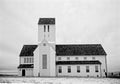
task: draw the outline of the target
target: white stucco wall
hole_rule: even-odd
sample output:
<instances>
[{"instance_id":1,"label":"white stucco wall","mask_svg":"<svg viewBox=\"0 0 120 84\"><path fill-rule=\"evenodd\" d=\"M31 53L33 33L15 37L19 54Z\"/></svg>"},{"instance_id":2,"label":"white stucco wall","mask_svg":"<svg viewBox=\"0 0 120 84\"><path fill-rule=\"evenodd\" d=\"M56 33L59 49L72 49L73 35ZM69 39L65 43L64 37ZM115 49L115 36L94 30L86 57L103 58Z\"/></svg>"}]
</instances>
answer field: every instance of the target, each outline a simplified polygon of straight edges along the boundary
<instances>
[{"instance_id":1,"label":"white stucco wall","mask_svg":"<svg viewBox=\"0 0 120 84\"><path fill-rule=\"evenodd\" d=\"M87 77L87 76L92 77L97 77L97 74L100 78L101 76L100 72L101 73L100 69L100 65L96 64L94 65L86 64L88 65L57 65L57 76L74 76ZM58 71L58 67L61 66L62 66L62 73L59 73ZM97 65L98 66L99 72L95 72L95 66ZM88 72L90 73L86 72L86 66L90 66L89 67L90 72ZM71 66L71 73L68 73L68 66ZM77 72L77 66L80 66L80 73Z\"/></svg>"},{"instance_id":2,"label":"white stucco wall","mask_svg":"<svg viewBox=\"0 0 120 84\"><path fill-rule=\"evenodd\" d=\"M48 44L46 42L46 47L45 45L44 47L42 42L40 45L39 43L39 63L40 69L39 67L40 72L40 76L50 76L50 59L49 61L50 57L50 48ZM43 62L42 57L45 53L47 56L47 69L43 69L43 64L42 66Z\"/></svg>"},{"instance_id":3,"label":"white stucco wall","mask_svg":"<svg viewBox=\"0 0 120 84\"><path fill-rule=\"evenodd\" d=\"M101 71L103 78L105 75L106 69L107 71L106 66L106 62L105 57L107 56L101 55L99 56L58 56L56 57L56 61L60 61L60 60L57 59L60 57L61 57L61 61L73 61L77 61L76 58L77 57L78 57L78 61L82 60L98 60L102 63L101 66ZM67 57L70 57L70 60L67 60ZM84 59L84 57L87 57L87 59ZM92 57L95 57L95 59L92 59ZM105 69L105 72L104 71Z\"/></svg>"},{"instance_id":4,"label":"white stucco wall","mask_svg":"<svg viewBox=\"0 0 120 84\"><path fill-rule=\"evenodd\" d=\"M32 56L21 56L20 59L20 64L29 64L33 64L33 62L25 62L27 63L24 62L24 58L30 58L34 60L34 57Z\"/></svg>"},{"instance_id":5,"label":"white stucco wall","mask_svg":"<svg viewBox=\"0 0 120 84\"><path fill-rule=\"evenodd\" d=\"M51 45L52 46L54 46L52 47L50 47L50 76L56 76L56 59L55 52L55 48L53 48L55 46Z\"/></svg>"},{"instance_id":6,"label":"white stucco wall","mask_svg":"<svg viewBox=\"0 0 120 84\"><path fill-rule=\"evenodd\" d=\"M39 69L40 65L39 64L40 59L39 61L39 49L38 46L34 52L34 66L33 73L34 71L34 76L38 76L39 71L40 73Z\"/></svg>"},{"instance_id":7,"label":"white stucco wall","mask_svg":"<svg viewBox=\"0 0 120 84\"><path fill-rule=\"evenodd\" d=\"M21 68L22 69L18 69L18 76L22 76L22 70L24 69L25 71L25 76L33 76L33 68Z\"/></svg>"},{"instance_id":8,"label":"white stucco wall","mask_svg":"<svg viewBox=\"0 0 120 84\"><path fill-rule=\"evenodd\" d=\"M54 42L55 42L55 32L56 28L55 30L55 25L51 24L49 24L49 33L48 30L48 25L46 25L46 32L44 32L44 25L38 25L38 42L40 42L40 44L43 40L44 39L45 39L49 42L47 43Z\"/></svg>"}]
</instances>

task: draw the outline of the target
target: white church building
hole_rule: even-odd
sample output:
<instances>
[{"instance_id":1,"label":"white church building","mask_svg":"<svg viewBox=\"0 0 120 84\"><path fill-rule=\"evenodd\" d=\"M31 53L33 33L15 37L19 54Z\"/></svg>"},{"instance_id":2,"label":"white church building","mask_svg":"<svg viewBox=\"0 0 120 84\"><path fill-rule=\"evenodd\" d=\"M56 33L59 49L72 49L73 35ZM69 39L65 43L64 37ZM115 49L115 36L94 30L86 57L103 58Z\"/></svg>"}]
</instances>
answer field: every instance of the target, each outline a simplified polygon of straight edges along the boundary
<instances>
[{"instance_id":1,"label":"white church building","mask_svg":"<svg viewBox=\"0 0 120 84\"><path fill-rule=\"evenodd\" d=\"M19 57L19 61L20 63L18 67L18 75L21 76L27 76L44 77L64 77L68 76L87 77L105 77L107 72L107 59L106 57L107 55L101 44L56 44L56 35L55 18L40 18L38 24L38 43L35 45L24 45L20 53Z\"/></svg>"}]
</instances>

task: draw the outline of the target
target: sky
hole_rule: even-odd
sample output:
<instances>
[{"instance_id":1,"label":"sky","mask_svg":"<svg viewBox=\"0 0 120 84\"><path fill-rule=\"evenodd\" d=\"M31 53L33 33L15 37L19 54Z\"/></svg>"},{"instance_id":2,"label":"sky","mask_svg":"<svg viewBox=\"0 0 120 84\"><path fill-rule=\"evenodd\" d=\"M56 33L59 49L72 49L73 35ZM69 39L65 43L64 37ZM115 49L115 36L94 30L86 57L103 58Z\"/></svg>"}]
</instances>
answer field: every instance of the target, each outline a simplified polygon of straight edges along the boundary
<instances>
[{"instance_id":1,"label":"sky","mask_svg":"<svg viewBox=\"0 0 120 84\"><path fill-rule=\"evenodd\" d=\"M19 55L22 48L24 44L37 44L38 42L37 33L38 35L38 24L37 24L40 17L43 18L43 17L47 18L52 17L56 18L56 43L61 44L59 43L87 44L101 44L105 50L107 54L107 57L108 71L120 71L120 0L0 0L0 71L3 70L16 70L18 65L19 65Z\"/></svg>"}]
</instances>

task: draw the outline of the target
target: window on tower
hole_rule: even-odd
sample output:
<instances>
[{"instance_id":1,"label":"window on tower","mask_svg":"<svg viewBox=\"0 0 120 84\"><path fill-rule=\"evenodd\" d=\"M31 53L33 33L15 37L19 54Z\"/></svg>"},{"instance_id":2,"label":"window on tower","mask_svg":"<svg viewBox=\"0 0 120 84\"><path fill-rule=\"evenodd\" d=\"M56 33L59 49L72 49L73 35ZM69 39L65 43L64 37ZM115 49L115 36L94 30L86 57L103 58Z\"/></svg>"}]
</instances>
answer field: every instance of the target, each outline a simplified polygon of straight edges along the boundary
<instances>
[{"instance_id":1,"label":"window on tower","mask_svg":"<svg viewBox=\"0 0 120 84\"><path fill-rule=\"evenodd\" d=\"M49 31L49 24L48 26L48 33Z\"/></svg>"},{"instance_id":2,"label":"window on tower","mask_svg":"<svg viewBox=\"0 0 120 84\"><path fill-rule=\"evenodd\" d=\"M46 32L46 26L44 24L44 32Z\"/></svg>"}]
</instances>

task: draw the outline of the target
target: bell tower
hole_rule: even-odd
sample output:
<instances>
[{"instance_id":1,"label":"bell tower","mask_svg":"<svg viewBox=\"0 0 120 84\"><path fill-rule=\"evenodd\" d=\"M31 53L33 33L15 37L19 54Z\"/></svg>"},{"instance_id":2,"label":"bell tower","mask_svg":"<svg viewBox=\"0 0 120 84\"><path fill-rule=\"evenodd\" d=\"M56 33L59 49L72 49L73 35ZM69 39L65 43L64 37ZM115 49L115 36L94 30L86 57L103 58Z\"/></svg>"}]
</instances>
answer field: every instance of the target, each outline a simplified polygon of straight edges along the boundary
<instances>
[{"instance_id":1,"label":"bell tower","mask_svg":"<svg viewBox=\"0 0 120 84\"><path fill-rule=\"evenodd\" d=\"M38 41L40 44L43 40L47 40L49 44L50 43L55 43L55 18L40 18L38 24Z\"/></svg>"},{"instance_id":2,"label":"bell tower","mask_svg":"<svg viewBox=\"0 0 120 84\"><path fill-rule=\"evenodd\" d=\"M40 18L38 24L38 49L39 53L37 57L33 57L36 59L38 59L40 60L34 63L35 68L34 70L39 72L34 72L39 75L37 76L56 76L56 70L55 65L56 67L55 54L55 18Z\"/></svg>"}]
</instances>

